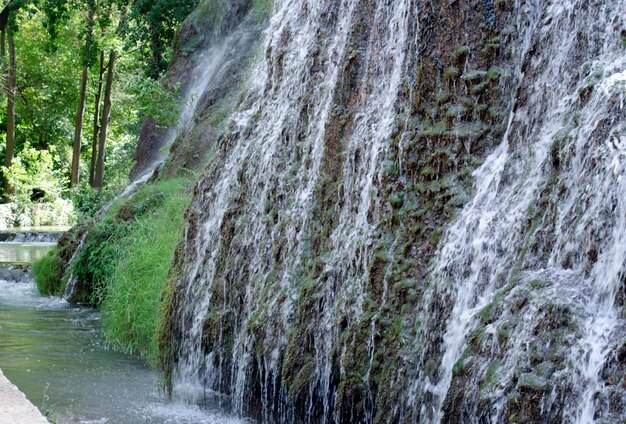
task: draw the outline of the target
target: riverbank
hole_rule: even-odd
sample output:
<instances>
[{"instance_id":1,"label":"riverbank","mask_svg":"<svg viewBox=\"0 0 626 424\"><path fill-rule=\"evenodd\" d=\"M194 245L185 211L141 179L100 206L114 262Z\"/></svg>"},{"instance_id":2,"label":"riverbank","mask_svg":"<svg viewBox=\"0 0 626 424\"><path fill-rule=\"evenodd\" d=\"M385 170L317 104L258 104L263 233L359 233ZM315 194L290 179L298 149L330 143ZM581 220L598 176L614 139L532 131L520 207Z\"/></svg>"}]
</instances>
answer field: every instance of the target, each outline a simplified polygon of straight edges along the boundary
<instances>
[{"instance_id":1,"label":"riverbank","mask_svg":"<svg viewBox=\"0 0 626 424\"><path fill-rule=\"evenodd\" d=\"M0 369L0 424L14 424L19 423L40 424L38 423L47 424L48 422L41 413L26 397L19 389L8 380Z\"/></svg>"}]
</instances>

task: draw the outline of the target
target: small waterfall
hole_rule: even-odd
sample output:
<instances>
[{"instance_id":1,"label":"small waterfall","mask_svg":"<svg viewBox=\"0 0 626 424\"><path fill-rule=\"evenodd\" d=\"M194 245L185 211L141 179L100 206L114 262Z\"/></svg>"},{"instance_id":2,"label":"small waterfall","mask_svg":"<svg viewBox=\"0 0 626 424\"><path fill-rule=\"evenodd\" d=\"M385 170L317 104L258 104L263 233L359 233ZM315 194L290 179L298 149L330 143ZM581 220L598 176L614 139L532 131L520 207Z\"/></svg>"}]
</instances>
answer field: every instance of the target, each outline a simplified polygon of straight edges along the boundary
<instances>
[{"instance_id":1,"label":"small waterfall","mask_svg":"<svg viewBox=\"0 0 626 424\"><path fill-rule=\"evenodd\" d=\"M0 242L5 243L56 243L64 233L58 231L54 232L40 231L4 231L0 233Z\"/></svg>"}]
</instances>

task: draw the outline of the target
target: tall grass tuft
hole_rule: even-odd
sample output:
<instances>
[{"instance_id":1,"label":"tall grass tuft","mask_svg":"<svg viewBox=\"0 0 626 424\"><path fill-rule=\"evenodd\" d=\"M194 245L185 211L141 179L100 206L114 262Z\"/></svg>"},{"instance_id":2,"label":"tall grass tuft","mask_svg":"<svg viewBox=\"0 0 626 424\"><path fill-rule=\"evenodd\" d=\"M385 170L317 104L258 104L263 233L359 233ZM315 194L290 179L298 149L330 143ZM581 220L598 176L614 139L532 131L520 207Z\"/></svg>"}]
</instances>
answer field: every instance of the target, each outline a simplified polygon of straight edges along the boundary
<instances>
[{"instance_id":1,"label":"tall grass tuft","mask_svg":"<svg viewBox=\"0 0 626 424\"><path fill-rule=\"evenodd\" d=\"M175 250L181 238L183 229L184 211L189 203L190 197L185 188L186 181L178 179L160 182L144 187L129 203L122 206L117 212L118 218L129 219L122 237L117 242L120 248L111 266L112 271L105 283L101 306L104 333L108 342L116 348L156 360L158 348L157 334L161 304Z\"/></svg>"},{"instance_id":2,"label":"tall grass tuft","mask_svg":"<svg viewBox=\"0 0 626 424\"><path fill-rule=\"evenodd\" d=\"M62 290L64 274L71 274L78 279L78 292L71 301L91 304L100 308L103 319L103 330L107 341L113 348L151 359L155 365L165 365L162 360L166 355L159 358L159 347L166 348L171 320L167 312L171 309L172 292L168 285L170 275L175 251L182 237L185 211L191 199L188 180L180 178L145 184L133 197L117 200L103 217L96 221L86 220L83 225L89 227L82 249L78 251L70 269L65 272L65 262L60 258L68 255L59 248L36 263L32 271L40 293L44 295L59 295Z\"/></svg>"},{"instance_id":3,"label":"tall grass tuft","mask_svg":"<svg viewBox=\"0 0 626 424\"><path fill-rule=\"evenodd\" d=\"M188 180L180 178L146 184L131 197L117 200L103 217L96 221L86 220L83 225L89 227L82 249L77 252L69 270L65 270L66 264L60 257L67 256L61 249L49 254L34 265L33 272L39 291L44 295L59 295L62 289L64 275L72 274L78 281L77 291L72 298L73 302L91 304L100 308L103 319L103 329L107 342L116 349L151 359L156 366L159 361L158 354L159 342L164 328L168 328L169 322L160 322L169 318L161 312L169 307L162 304L171 298L166 288L174 254L183 234L184 212L190 201L190 189Z\"/></svg>"},{"instance_id":4,"label":"tall grass tuft","mask_svg":"<svg viewBox=\"0 0 626 424\"><path fill-rule=\"evenodd\" d=\"M62 279L63 270L63 266L60 259L59 259L57 250L55 249L33 264L32 274L37 286L38 291L45 296L51 296L60 294L60 283Z\"/></svg>"}]
</instances>

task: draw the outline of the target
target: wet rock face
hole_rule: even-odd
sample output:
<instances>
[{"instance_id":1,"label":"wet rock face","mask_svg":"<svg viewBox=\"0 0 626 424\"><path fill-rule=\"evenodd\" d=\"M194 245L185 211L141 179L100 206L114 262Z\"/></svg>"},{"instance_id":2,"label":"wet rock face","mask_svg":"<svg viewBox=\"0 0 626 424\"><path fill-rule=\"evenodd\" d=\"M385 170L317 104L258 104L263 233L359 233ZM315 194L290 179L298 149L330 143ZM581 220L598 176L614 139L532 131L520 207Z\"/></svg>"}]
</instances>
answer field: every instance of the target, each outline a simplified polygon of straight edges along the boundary
<instances>
[{"instance_id":1,"label":"wet rock face","mask_svg":"<svg viewBox=\"0 0 626 424\"><path fill-rule=\"evenodd\" d=\"M500 95L511 82L505 35L500 33L508 11L491 9L494 20L485 28L481 0L435 5L429 2L408 1L390 5L374 0L313 2L298 10L280 9L272 21L265 59L259 70L267 73L266 83L249 91L241 113L220 141L211 165L196 190L196 200L191 207L172 332L178 337L174 383L191 380L233 396L234 408L266 420L322 422L394 421L410 416L398 406L407 392L407 369L413 361L408 341L419 318L411 309L423 292L429 259L438 245L442 227L471 194L471 172L502 136L502 118L509 99Z\"/></svg>"},{"instance_id":2,"label":"wet rock face","mask_svg":"<svg viewBox=\"0 0 626 424\"><path fill-rule=\"evenodd\" d=\"M618 382L607 388L584 385L585 350L602 342L593 339L593 318L602 308L602 299L621 299L624 292L614 289L622 223L613 211L622 210L620 180L609 169L603 140L620 130L622 107L603 98L610 72L621 71L615 46L607 44L604 22L625 3L575 2L583 14L570 15L567 9L530 1L317 0L291 2L276 0L261 54L235 112L214 144L212 160L197 186L178 260L169 344L172 386L203 393L208 388L228 395L234 411L268 422L343 423L482 422L556 422L584 415L571 405L588 404L602 417L622 417L623 392ZM615 381L621 369L617 345L610 344L611 359L599 370ZM593 78L601 61L611 70ZM608 340L621 340L611 326L607 326ZM586 36L574 30L584 26L593 28ZM592 191L577 186L582 175ZM620 323L612 314L605 322ZM591 391L599 401L589 403ZM211 133L198 124L200 134Z\"/></svg>"}]
</instances>

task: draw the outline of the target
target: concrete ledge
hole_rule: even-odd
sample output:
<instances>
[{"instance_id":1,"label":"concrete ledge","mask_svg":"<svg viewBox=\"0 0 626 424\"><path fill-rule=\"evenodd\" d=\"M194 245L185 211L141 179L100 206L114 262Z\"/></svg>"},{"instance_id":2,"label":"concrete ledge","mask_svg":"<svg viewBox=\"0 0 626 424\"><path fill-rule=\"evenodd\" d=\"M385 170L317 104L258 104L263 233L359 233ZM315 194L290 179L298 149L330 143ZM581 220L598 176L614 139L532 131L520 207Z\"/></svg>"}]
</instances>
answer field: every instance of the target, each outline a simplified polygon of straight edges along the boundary
<instances>
[{"instance_id":1,"label":"concrete ledge","mask_svg":"<svg viewBox=\"0 0 626 424\"><path fill-rule=\"evenodd\" d=\"M0 369L0 424L48 424L48 422L41 413L26 397L22 392L6 378Z\"/></svg>"}]
</instances>

